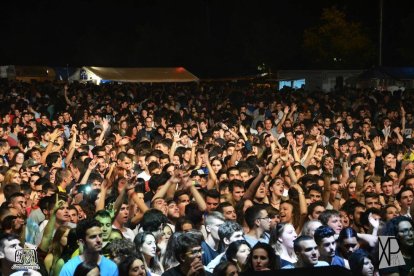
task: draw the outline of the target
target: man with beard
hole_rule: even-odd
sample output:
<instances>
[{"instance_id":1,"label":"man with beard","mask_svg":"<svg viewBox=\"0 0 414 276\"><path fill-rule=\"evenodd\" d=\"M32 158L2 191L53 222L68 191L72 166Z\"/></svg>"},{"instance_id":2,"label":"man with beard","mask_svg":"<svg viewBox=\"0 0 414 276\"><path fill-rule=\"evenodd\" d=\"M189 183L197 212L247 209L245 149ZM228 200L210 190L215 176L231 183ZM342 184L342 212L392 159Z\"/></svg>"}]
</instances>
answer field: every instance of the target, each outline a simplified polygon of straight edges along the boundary
<instances>
[{"instance_id":1,"label":"man with beard","mask_svg":"<svg viewBox=\"0 0 414 276\"><path fill-rule=\"evenodd\" d=\"M328 226L321 226L316 229L314 234L314 238L319 250L320 254L321 260L325 261L331 265L335 265L344 267L349 269L349 265L348 261L336 255L336 248L335 231Z\"/></svg>"},{"instance_id":2,"label":"man with beard","mask_svg":"<svg viewBox=\"0 0 414 276\"><path fill-rule=\"evenodd\" d=\"M85 219L79 222L76 229L76 233L79 241L83 246L84 250L82 254L69 260L62 268L60 275L63 276L67 276L74 275L76 268L80 263L85 262L94 264L98 264L100 269L100 275L114 276L118 275L118 269L115 263L100 254L100 252L102 249L102 236L101 223L96 220Z\"/></svg>"}]
</instances>

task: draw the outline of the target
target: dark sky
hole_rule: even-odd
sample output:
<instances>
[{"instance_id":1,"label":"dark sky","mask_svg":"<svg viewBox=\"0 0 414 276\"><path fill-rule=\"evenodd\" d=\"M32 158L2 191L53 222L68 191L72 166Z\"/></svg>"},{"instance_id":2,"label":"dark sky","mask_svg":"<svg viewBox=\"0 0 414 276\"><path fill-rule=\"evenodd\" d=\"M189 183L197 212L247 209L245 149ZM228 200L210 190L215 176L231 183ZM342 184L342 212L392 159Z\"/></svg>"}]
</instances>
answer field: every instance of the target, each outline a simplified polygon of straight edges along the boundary
<instances>
[{"instance_id":1,"label":"dark sky","mask_svg":"<svg viewBox=\"0 0 414 276\"><path fill-rule=\"evenodd\" d=\"M30 0L28 1L4 1L0 10L0 22L2 37L0 45L0 64L71 66L91 65L102 66L134 66L138 67L165 66L183 66L201 76L228 76L255 72L257 65L263 61L274 70L282 68L306 68L310 66L302 55L303 30L317 24L323 9L334 5L345 12L350 20L360 21L374 44L378 42L379 0L370 0L358 1L353 0L275 1L194 0L190 1L131 0L111 1L86 0L82 1L55 1ZM413 45L414 1L406 0L396 1L384 0L384 65L414 65L400 54L399 48L409 45Z\"/></svg>"}]
</instances>

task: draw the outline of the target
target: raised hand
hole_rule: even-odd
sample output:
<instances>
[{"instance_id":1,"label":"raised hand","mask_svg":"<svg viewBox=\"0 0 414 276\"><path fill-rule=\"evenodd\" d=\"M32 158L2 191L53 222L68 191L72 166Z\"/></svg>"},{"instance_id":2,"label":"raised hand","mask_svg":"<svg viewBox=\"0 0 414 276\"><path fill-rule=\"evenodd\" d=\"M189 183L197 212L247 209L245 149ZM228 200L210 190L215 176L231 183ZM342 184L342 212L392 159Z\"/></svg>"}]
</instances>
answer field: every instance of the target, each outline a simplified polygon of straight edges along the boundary
<instances>
[{"instance_id":1,"label":"raised hand","mask_svg":"<svg viewBox=\"0 0 414 276\"><path fill-rule=\"evenodd\" d=\"M382 146L380 137L376 136L378 137L376 137L373 139L373 143L374 151L380 151L384 148Z\"/></svg>"}]
</instances>

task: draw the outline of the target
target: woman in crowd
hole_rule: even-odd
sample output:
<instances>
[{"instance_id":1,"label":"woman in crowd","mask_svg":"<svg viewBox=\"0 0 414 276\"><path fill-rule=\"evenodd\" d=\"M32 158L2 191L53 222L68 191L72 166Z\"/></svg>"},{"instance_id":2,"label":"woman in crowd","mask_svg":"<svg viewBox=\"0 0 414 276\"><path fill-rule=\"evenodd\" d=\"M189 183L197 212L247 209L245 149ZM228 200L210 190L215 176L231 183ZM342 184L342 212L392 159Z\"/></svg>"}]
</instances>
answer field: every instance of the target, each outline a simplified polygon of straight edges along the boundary
<instances>
[{"instance_id":1,"label":"woman in crowd","mask_svg":"<svg viewBox=\"0 0 414 276\"><path fill-rule=\"evenodd\" d=\"M141 232L135 237L134 242L136 246L137 251L141 253L145 261L144 263L148 271L153 275L162 275L163 269L158 259L157 252L157 245L155 237L152 233L148 232Z\"/></svg>"},{"instance_id":2,"label":"woman in crowd","mask_svg":"<svg viewBox=\"0 0 414 276\"><path fill-rule=\"evenodd\" d=\"M365 251L361 249L358 249L350 255L349 259L349 263L352 274L353 275L363 276L367 276L380 275L374 271L374 266L370 257Z\"/></svg>"},{"instance_id":3,"label":"woman in crowd","mask_svg":"<svg viewBox=\"0 0 414 276\"><path fill-rule=\"evenodd\" d=\"M144 276L151 275L147 272L146 268L145 263L142 257L140 257L137 255L130 255L125 258L118 266L119 270L119 275L132 276Z\"/></svg>"},{"instance_id":4,"label":"woman in crowd","mask_svg":"<svg viewBox=\"0 0 414 276\"><path fill-rule=\"evenodd\" d=\"M213 275L220 276L238 276L239 271L235 264L236 263L234 263L230 261L225 261L227 262L223 262L216 266L213 272Z\"/></svg>"},{"instance_id":5,"label":"woman in crowd","mask_svg":"<svg viewBox=\"0 0 414 276\"><path fill-rule=\"evenodd\" d=\"M246 273L253 273L259 271L274 271L280 268L276 259L276 255L274 250L269 244L258 242L252 249L248 257L246 265Z\"/></svg>"},{"instance_id":6,"label":"woman in crowd","mask_svg":"<svg viewBox=\"0 0 414 276\"><path fill-rule=\"evenodd\" d=\"M66 226L60 226L56 231L53 237L52 243L49 252L44 260L46 269L50 276L59 275L60 270L65 262L61 258L63 252L65 248L68 244L68 237L70 228Z\"/></svg>"},{"instance_id":7,"label":"woman in crowd","mask_svg":"<svg viewBox=\"0 0 414 276\"><path fill-rule=\"evenodd\" d=\"M244 240L238 240L240 241L235 241L230 244L226 251L226 259L230 261L234 262L239 272L241 272L245 270L247 259L250 253L251 249L249 244Z\"/></svg>"},{"instance_id":8,"label":"woman in crowd","mask_svg":"<svg viewBox=\"0 0 414 276\"><path fill-rule=\"evenodd\" d=\"M288 223L279 223L275 228L271 230L270 241L270 245L272 246L276 253L280 258L280 267L283 267L287 265L293 265L297 262L297 258L294 250L293 243L297 236L296 232L292 224Z\"/></svg>"}]
</instances>

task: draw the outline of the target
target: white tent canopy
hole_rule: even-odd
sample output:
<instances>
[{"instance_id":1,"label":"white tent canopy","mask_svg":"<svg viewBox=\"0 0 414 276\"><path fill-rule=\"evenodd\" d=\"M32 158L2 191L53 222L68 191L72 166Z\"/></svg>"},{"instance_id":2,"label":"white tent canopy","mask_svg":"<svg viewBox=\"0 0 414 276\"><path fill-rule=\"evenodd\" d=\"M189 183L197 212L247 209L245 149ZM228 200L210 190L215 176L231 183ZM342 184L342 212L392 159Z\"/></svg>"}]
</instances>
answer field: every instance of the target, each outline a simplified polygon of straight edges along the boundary
<instances>
[{"instance_id":1,"label":"white tent canopy","mask_svg":"<svg viewBox=\"0 0 414 276\"><path fill-rule=\"evenodd\" d=\"M86 79L89 80L97 81L98 83L102 80L114 81L123 82L142 82L149 83L172 82L198 82L200 79L182 67L166 68L125 68L103 67L84 67L82 68L86 73Z\"/></svg>"}]
</instances>

